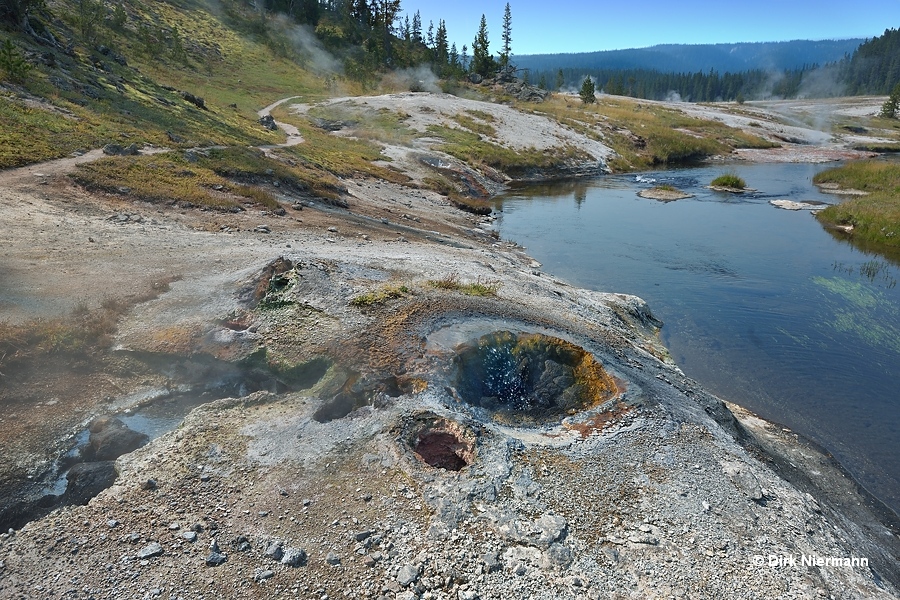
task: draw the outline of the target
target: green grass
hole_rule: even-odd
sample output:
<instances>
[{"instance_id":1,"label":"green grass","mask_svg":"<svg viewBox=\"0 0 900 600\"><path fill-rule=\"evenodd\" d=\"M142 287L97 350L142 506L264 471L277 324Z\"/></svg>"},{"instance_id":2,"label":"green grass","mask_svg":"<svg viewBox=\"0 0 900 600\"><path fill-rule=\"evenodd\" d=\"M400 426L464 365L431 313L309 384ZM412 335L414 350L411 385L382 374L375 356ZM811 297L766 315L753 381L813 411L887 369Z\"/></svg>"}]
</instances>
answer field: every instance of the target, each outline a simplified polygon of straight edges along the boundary
<instances>
[{"instance_id":1,"label":"green grass","mask_svg":"<svg viewBox=\"0 0 900 600\"><path fill-rule=\"evenodd\" d=\"M21 87L6 93L0 100L0 169L66 156L75 151L100 147L111 142L175 147L256 145L283 142L285 133L268 131L258 124L256 110L279 98L302 94L307 101L323 98L332 93L354 93L355 87L307 71L277 20L259 18L259 13L232 0L224 0L215 12L203 3L190 0L145 3L129 0L122 3L128 18L122 26L100 25L96 41L88 44L81 39L75 16L74 0L60 0L53 5L54 20L48 26L57 38L74 44L72 54L33 44L34 40L21 35L16 42L35 55L52 56L53 67L32 59L32 67ZM208 110L202 110L180 96L180 89L204 99ZM104 56L95 49L101 43L113 51ZM115 56L125 57L126 66L114 60ZM156 42L145 42L147 31Z\"/></svg>"},{"instance_id":2,"label":"green grass","mask_svg":"<svg viewBox=\"0 0 900 600\"><path fill-rule=\"evenodd\" d=\"M357 307L365 307L383 304L389 300L393 299L400 298L410 293L410 289L405 285L392 285L383 287L368 293L357 296L351 299L350 305Z\"/></svg>"},{"instance_id":3,"label":"green grass","mask_svg":"<svg viewBox=\"0 0 900 600\"><path fill-rule=\"evenodd\" d=\"M657 186L654 188L658 190L673 192L677 192L680 191L675 187L669 184L661 184Z\"/></svg>"},{"instance_id":4,"label":"green grass","mask_svg":"<svg viewBox=\"0 0 900 600\"><path fill-rule=\"evenodd\" d=\"M293 113L286 107L280 107L272 112L278 120L295 125L304 139L304 143L284 150L285 154L295 158L312 168L319 169L340 177L373 177L396 183L405 183L409 181L408 177L396 171L374 163L376 161L389 161L389 158L381 153L381 147L377 144L367 140L356 139L335 135L314 126L305 117Z\"/></svg>"},{"instance_id":5,"label":"green grass","mask_svg":"<svg viewBox=\"0 0 900 600\"><path fill-rule=\"evenodd\" d=\"M435 280L429 280L428 283L431 287L444 290L457 291L466 295L483 297L492 296L496 296L502 284L497 280L483 280L479 278L474 282L465 282L461 281L456 273L450 273L441 279Z\"/></svg>"},{"instance_id":6,"label":"green grass","mask_svg":"<svg viewBox=\"0 0 900 600\"><path fill-rule=\"evenodd\" d=\"M815 217L824 225L837 226L853 225L853 230L851 239L861 243L893 247L900 247L900 164L877 161L859 161L818 173L813 180L816 184L829 183L837 184L843 188L851 188L869 192L868 196L857 196L818 212Z\"/></svg>"},{"instance_id":7,"label":"green grass","mask_svg":"<svg viewBox=\"0 0 900 600\"><path fill-rule=\"evenodd\" d=\"M740 177L732 173L724 174L713 179L710 185L716 187L720 187L741 190L746 189L746 182Z\"/></svg>"},{"instance_id":8,"label":"green grass","mask_svg":"<svg viewBox=\"0 0 900 600\"><path fill-rule=\"evenodd\" d=\"M351 101L314 106L307 113L310 117L333 121L346 122L354 137L389 144L409 144L415 137L415 133L404 124L410 115L385 108L381 108L376 110L357 105Z\"/></svg>"}]
</instances>

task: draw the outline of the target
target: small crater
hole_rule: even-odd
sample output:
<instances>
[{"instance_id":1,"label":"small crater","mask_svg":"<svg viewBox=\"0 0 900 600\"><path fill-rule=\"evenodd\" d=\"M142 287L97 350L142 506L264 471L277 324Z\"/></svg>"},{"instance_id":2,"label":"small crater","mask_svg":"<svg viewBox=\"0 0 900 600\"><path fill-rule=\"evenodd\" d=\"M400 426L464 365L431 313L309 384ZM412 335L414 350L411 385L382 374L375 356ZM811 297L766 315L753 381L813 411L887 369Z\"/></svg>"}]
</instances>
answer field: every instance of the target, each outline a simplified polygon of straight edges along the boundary
<instances>
[{"instance_id":1,"label":"small crater","mask_svg":"<svg viewBox=\"0 0 900 600\"><path fill-rule=\"evenodd\" d=\"M417 457L430 466L452 471L459 471L473 462L475 455L475 435L458 423L435 415L423 415L418 418L418 426L414 430L409 442L410 446Z\"/></svg>"}]
</instances>

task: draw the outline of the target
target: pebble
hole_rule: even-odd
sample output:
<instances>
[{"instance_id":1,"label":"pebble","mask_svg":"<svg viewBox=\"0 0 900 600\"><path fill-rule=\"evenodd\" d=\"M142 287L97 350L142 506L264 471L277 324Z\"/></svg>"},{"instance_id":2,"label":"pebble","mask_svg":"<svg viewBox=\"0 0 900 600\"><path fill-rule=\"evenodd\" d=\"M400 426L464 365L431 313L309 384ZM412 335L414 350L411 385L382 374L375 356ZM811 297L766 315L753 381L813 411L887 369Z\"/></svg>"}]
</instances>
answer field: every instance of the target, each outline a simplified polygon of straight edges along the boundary
<instances>
[{"instance_id":1,"label":"pebble","mask_svg":"<svg viewBox=\"0 0 900 600\"><path fill-rule=\"evenodd\" d=\"M326 562L331 565L335 566L341 564L341 559L338 555L333 552L329 552L326 556Z\"/></svg>"},{"instance_id":2,"label":"pebble","mask_svg":"<svg viewBox=\"0 0 900 600\"><path fill-rule=\"evenodd\" d=\"M161 545L158 542L154 542L142 548L138 551L137 556L140 559L144 559L158 556L162 555L164 551Z\"/></svg>"},{"instance_id":3,"label":"pebble","mask_svg":"<svg viewBox=\"0 0 900 600\"><path fill-rule=\"evenodd\" d=\"M206 565L210 567L214 567L219 566L227 562L227 556L219 552L213 551L207 556L206 561Z\"/></svg>"}]
</instances>

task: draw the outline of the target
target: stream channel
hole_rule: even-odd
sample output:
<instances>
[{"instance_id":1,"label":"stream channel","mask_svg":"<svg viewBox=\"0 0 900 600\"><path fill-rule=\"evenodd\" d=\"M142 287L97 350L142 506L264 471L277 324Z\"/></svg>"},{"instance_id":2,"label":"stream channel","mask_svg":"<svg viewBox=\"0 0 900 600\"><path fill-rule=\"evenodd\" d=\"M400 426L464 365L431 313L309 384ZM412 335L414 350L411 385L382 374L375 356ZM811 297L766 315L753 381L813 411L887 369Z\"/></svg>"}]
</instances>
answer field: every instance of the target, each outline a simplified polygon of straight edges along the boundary
<instances>
[{"instance_id":1,"label":"stream channel","mask_svg":"<svg viewBox=\"0 0 900 600\"><path fill-rule=\"evenodd\" d=\"M860 483L895 512L900 509L900 261L860 251L836 234L826 231L807 210L787 211L768 204L775 199L837 203L841 197L821 193L811 182L815 173L835 165L785 164L733 164L600 177L589 180L518 187L498 200L495 227L504 238L523 244L544 269L579 287L641 296L665 324L660 335L681 370L714 393L817 442L829 451ZM725 172L736 173L759 192L732 194L708 190L709 181ZM695 197L666 203L637 197L638 191L667 183Z\"/></svg>"}]
</instances>

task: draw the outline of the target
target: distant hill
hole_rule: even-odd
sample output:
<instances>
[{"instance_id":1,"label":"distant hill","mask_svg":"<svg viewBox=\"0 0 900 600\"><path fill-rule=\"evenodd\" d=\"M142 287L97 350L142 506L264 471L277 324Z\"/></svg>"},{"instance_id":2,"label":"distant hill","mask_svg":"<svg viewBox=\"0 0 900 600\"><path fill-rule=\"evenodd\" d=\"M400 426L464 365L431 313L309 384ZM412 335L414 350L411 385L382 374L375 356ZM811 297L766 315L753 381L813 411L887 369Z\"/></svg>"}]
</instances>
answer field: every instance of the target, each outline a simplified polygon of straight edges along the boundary
<instances>
[{"instance_id":1,"label":"distant hill","mask_svg":"<svg viewBox=\"0 0 900 600\"><path fill-rule=\"evenodd\" d=\"M711 69L720 72L738 72L752 70L792 70L816 64L821 65L838 61L855 51L866 40L860 39L810 41L800 40L781 42L681 45L674 44L653 46L648 48L578 53L527 55L515 56L514 61L519 68L543 71L553 71L557 69L614 70L650 70L662 72L679 73L707 72Z\"/></svg>"}]
</instances>

